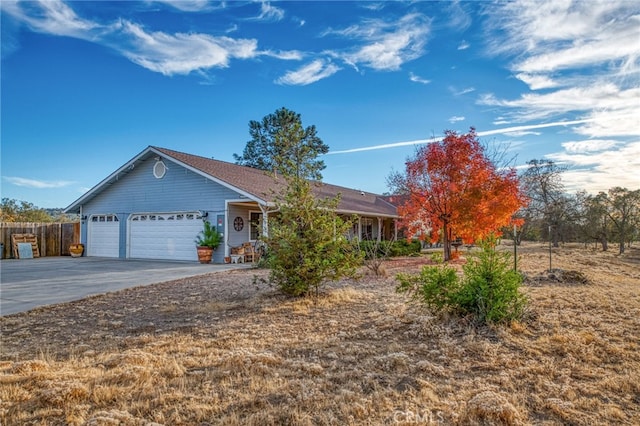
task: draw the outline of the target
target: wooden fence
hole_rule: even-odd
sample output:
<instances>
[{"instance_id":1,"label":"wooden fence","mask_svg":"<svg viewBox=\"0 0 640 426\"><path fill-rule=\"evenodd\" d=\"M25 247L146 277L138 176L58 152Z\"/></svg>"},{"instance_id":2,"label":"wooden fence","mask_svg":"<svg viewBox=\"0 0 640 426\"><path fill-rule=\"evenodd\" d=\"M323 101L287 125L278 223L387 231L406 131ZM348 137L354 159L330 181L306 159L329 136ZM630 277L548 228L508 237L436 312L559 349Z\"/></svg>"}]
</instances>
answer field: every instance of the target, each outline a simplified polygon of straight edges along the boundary
<instances>
[{"instance_id":1,"label":"wooden fence","mask_svg":"<svg viewBox=\"0 0 640 426\"><path fill-rule=\"evenodd\" d=\"M63 256L70 255L69 246L80 242L80 222L68 223L36 223L14 222L4 222L0 224L0 241L3 245L3 251L0 257L5 259L12 258L11 237L12 234L34 234L37 238L37 243L39 248L40 256Z\"/></svg>"}]
</instances>

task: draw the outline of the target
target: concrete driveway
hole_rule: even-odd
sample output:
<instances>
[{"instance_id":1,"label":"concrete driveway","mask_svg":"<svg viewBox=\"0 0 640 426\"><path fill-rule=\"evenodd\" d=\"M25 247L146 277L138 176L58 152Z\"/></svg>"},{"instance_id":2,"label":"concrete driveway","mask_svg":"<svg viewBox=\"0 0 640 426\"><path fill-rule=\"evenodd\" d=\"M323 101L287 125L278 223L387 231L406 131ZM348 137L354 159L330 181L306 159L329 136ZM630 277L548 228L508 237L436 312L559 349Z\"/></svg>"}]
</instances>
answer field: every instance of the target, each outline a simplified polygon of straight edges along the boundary
<instances>
[{"instance_id":1,"label":"concrete driveway","mask_svg":"<svg viewBox=\"0 0 640 426\"><path fill-rule=\"evenodd\" d=\"M85 257L78 258L64 257L43 257L32 259L5 259L0 261L0 316L26 311L37 307L82 299L87 296L105 293L133 287L189 277L223 270L247 268L251 265L235 264L203 264L187 262L156 261L148 260L131 260Z\"/></svg>"}]
</instances>

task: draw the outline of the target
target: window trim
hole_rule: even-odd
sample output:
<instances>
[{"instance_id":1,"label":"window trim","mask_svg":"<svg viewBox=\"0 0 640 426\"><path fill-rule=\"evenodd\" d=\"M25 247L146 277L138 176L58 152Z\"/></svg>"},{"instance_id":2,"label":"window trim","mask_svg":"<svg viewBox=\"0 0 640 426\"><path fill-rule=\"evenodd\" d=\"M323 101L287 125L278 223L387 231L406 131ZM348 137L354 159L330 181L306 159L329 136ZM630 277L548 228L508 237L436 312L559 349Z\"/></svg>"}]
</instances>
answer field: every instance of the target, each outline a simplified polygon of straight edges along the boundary
<instances>
[{"instance_id":1,"label":"window trim","mask_svg":"<svg viewBox=\"0 0 640 426\"><path fill-rule=\"evenodd\" d=\"M249 216L248 220L249 226L247 227L248 229L249 235L248 237L249 241L254 241L258 240L253 238L253 233L254 225L252 221L252 215L256 213L259 217L259 222L256 226L256 231L258 238L262 229L262 222L264 219L264 215L261 211L257 210L249 210L248 214Z\"/></svg>"}]
</instances>

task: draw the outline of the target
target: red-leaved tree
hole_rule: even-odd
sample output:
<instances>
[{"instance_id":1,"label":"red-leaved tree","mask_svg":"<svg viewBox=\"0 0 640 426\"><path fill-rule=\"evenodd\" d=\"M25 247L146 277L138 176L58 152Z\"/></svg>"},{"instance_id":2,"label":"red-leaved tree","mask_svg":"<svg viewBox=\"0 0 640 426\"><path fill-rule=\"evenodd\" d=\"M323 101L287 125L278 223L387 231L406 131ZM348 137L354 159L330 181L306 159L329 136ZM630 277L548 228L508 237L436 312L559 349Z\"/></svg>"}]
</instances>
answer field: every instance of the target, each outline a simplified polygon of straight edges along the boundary
<instances>
[{"instance_id":1,"label":"red-leaved tree","mask_svg":"<svg viewBox=\"0 0 640 426\"><path fill-rule=\"evenodd\" d=\"M415 157L406 161L406 173L402 178L403 191L408 195L407 200L398 210L402 218L401 224L406 227L410 237L416 236L424 240L428 238L433 242L443 239L445 262L451 258L451 240L459 238L471 243L494 233L498 233L500 228L511 224L514 213L526 204L525 198L519 189L518 177L514 168L499 169L487 156L484 147L479 143L474 127L466 134L458 134L453 131L446 131L443 141L430 143L418 149ZM425 224L430 230L430 234L424 235Z\"/></svg>"}]
</instances>

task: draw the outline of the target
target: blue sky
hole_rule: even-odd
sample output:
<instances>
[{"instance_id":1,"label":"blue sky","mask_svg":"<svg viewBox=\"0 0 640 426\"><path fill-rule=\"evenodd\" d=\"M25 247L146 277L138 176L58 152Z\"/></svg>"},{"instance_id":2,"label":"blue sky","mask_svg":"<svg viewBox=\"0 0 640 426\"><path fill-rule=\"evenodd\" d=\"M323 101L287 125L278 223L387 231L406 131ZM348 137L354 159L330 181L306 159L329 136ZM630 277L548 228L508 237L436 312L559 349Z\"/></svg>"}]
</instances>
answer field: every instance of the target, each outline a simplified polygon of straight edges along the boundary
<instances>
[{"instance_id":1,"label":"blue sky","mask_svg":"<svg viewBox=\"0 0 640 426\"><path fill-rule=\"evenodd\" d=\"M617 186L640 189L640 2L629 1L400 2L269 2L147 1L17 2L2 0L1 125L1 196L28 201L40 207L65 207L150 144L232 162L249 140L248 124L284 106L302 115L303 125L316 125L319 135L330 147L323 176L326 182L378 193L387 191L386 178L392 170L403 170L406 158L414 153L417 145L439 138L446 129L464 132L474 125L482 141L514 158L517 167L532 159L549 159L568 167L563 179L567 189L595 192Z\"/></svg>"}]
</instances>

